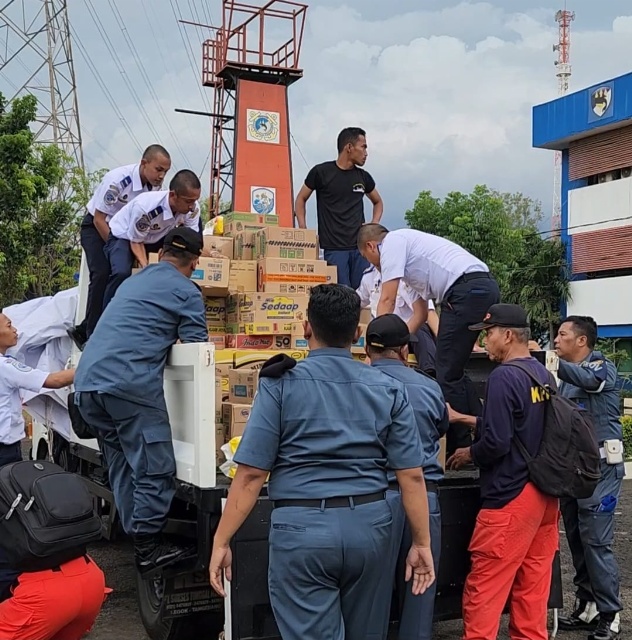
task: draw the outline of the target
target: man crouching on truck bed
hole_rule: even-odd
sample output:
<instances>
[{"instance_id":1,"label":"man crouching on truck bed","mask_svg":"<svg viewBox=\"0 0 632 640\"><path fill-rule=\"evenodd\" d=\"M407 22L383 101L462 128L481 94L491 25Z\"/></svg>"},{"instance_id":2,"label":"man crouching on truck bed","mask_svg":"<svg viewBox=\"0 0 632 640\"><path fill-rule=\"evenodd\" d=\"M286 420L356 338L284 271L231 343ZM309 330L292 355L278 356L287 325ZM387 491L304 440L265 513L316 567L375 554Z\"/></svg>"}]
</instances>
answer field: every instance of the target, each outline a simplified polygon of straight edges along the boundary
<instances>
[{"instance_id":1,"label":"man crouching on truck bed","mask_svg":"<svg viewBox=\"0 0 632 640\"><path fill-rule=\"evenodd\" d=\"M413 593L423 593L434 580L425 485L420 463L423 455L413 410L400 383L382 372L353 359L349 348L358 335L360 300L355 291L343 285L318 285L311 292L304 332L311 351L305 361L299 363L283 356L271 359L260 371L259 386L245 432L233 460L239 465L214 540L210 569L211 586L224 596L223 573L230 580L231 555L230 542L254 506L269 472L268 496L273 502L269 540L269 592L274 615L283 640L319 640L344 637L348 640L382 640L382 628L370 629L371 609L379 583L386 578L382 564L389 553L393 516L384 495L388 487L387 468L395 470L414 539L407 558L406 579L413 578Z\"/></svg>"},{"instance_id":2,"label":"man crouching on truck bed","mask_svg":"<svg viewBox=\"0 0 632 640\"><path fill-rule=\"evenodd\" d=\"M169 564L183 557L187 550L163 541L161 536L175 491L176 464L170 424L164 394L164 370L170 349L177 342L207 342L208 336L201 290L190 278L197 264L202 248L202 240L198 232L186 227L177 227L166 235L158 264L150 265L123 283L103 314L79 361L75 381L75 402L84 421L97 433L108 469L110 483L125 532L134 537L136 564L141 573Z\"/></svg>"}]
</instances>

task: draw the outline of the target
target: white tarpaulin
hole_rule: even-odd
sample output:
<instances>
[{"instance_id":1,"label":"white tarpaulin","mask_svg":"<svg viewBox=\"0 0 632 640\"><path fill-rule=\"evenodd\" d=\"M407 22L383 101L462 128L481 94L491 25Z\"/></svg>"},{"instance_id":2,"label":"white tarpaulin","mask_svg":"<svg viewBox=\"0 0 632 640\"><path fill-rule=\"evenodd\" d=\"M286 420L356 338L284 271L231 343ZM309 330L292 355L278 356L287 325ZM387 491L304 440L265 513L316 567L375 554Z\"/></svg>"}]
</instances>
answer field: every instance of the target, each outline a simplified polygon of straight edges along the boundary
<instances>
[{"instance_id":1,"label":"white tarpaulin","mask_svg":"<svg viewBox=\"0 0 632 640\"><path fill-rule=\"evenodd\" d=\"M72 343L66 331L74 325L79 289L76 287L49 297L43 297L5 308L2 312L9 317L18 331L19 337L17 346L7 352L26 365L48 372L59 371L66 367L71 353ZM66 407L67 389L48 391L39 395L26 391L22 391L22 399L33 419L53 429L68 439L72 431Z\"/></svg>"}]
</instances>

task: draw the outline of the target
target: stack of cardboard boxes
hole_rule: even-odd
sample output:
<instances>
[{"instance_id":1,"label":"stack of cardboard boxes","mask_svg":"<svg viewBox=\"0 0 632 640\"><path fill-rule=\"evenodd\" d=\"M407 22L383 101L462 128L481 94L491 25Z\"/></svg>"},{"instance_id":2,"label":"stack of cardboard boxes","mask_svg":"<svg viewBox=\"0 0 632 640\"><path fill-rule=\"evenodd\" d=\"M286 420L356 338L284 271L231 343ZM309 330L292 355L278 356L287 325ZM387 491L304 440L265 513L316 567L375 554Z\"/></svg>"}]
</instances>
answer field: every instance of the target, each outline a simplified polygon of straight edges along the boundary
<instances>
[{"instance_id":1,"label":"stack of cardboard boxes","mask_svg":"<svg viewBox=\"0 0 632 640\"><path fill-rule=\"evenodd\" d=\"M202 257L193 276L204 292L209 337L216 347L216 457L218 465L224 460L220 448L228 440L243 433L258 381L258 369L275 354L283 352L296 359L306 358L308 346L303 334L303 324L306 319L310 289L315 285L336 282L336 268L319 259L319 250L316 232L312 230L279 227L277 217L235 212L224 215L222 236L204 235L205 253L215 257ZM364 351L364 338L353 347L359 358Z\"/></svg>"}]
</instances>

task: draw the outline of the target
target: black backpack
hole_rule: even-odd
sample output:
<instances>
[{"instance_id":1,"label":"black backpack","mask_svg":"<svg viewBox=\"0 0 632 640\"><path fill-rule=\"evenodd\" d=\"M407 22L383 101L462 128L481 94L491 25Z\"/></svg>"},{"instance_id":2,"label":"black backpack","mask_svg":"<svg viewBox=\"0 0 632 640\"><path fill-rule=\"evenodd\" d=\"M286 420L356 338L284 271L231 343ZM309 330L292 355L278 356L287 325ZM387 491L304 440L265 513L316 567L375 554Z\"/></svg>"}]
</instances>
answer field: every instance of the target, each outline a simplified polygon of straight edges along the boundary
<instances>
[{"instance_id":1,"label":"black backpack","mask_svg":"<svg viewBox=\"0 0 632 640\"><path fill-rule=\"evenodd\" d=\"M589 413L570 400L562 396L549 384L543 385L528 368L517 362L510 361L505 364L522 370L545 395L546 401L543 435L539 450L535 457L531 456L518 436L514 439L518 448L527 463L530 479L543 493L560 498L582 499L591 497L601 477L601 459L593 423Z\"/></svg>"},{"instance_id":2,"label":"black backpack","mask_svg":"<svg viewBox=\"0 0 632 640\"><path fill-rule=\"evenodd\" d=\"M12 568L22 571L36 571L54 568L86 553L86 545L101 539L101 521L94 513L93 500L83 480L78 476L67 472L53 463L43 460L16 462L0 468L0 543Z\"/></svg>"}]
</instances>

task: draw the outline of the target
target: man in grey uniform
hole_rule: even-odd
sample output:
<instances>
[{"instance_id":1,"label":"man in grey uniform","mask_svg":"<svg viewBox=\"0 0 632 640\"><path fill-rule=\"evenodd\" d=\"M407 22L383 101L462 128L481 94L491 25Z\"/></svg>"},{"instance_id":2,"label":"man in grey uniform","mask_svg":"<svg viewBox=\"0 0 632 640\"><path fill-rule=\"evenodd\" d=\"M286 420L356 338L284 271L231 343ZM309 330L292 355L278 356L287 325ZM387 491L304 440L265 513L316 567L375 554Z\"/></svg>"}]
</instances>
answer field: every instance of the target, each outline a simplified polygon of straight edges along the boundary
<instances>
[{"instance_id":1,"label":"man in grey uniform","mask_svg":"<svg viewBox=\"0 0 632 640\"><path fill-rule=\"evenodd\" d=\"M592 640L612 640L620 636L620 613L622 606L619 589L619 569L612 547L614 536L614 512L618 501L625 472L623 458L622 427L620 420L619 395L615 387L617 374L615 365L594 349L597 338L597 326L593 318L582 316L569 316L561 325L554 343L556 351L560 358L558 371L560 393L586 409L592 416L602 457L601 470L602 477L593 495L589 499L561 501L562 515L575 570L576 601L575 610L568 616L560 619L560 629L586 629L592 632L588 637Z\"/></svg>"},{"instance_id":2,"label":"man in grey uniform","mask_svg":"<svg viewBox=\"0 0 632 640\"><path fill-rule=\"evenodd\" d=\"M197 230L177 226L166 237L157 264L148 266L122 284L112 302L105 310L79 361L75 378L75 400L82 418L97 432L108 467L109 479L125 532L134 538L136 562L141 573L172 562L186 551L165 543L161 536L175 491L176 466L170 424L163 390L165 366L170 349L179 340L184 343L206 342L208 338L203 300L199 287L190 279L202 249L202 242Z\"/></svg>"},{"instance_id":3,"label":"man in grey uniform","mask_svg":"<svg viewBox=\"0 0 632 640\"><path fill-rule=\"evenodd\" d=\"M410 342L415 342L415 337L411 338L407 324L397 314L387 314L374 319L366 329L366 352L372 365L403 384L415 415L415 420L422 442L423 456L420 461L425 479L429 509L431 548L436 575L438 571L441 547L441 518L438 483L443 479L444 473L439 461L439 440L447 432L449 425L447 409L441 388L434 379L407 366ZM409 587L401 579L401 566L411 542L410 529L407 525L398 484L394 473L390 471L387 498L393 514L393 531L391 539L390 559L384 564L397 576L396 587L401 610L398 640L431 640L436 589L436 581L421 595L414 595ZM392 583L385 578L376 594L375 616L382 616L383 639L387 636Z\"/></svg>"},{"instance_id":4,"label":"man in grey uniform","mask_svg":"<svg viewBox=\"0 0 632 640\"><path fill-rule=\"evenodd\" d=\"M393 519L385 494L388 487L387 468L393 468L401 489L403 505L411 524L413 542L407 558L407 579L413 578L412 593L422 593L434 580L425 485L420 463L422 455L420 438L404 388L389 376L352 358L349 347L359 336L360 299L353 290L343 285L319 285L311 291L304 334L311 348L307 359L299 363L289 358L276 362L274 358L262 368L251 415L234 459L239 465L214 540L210 571L212 587L223 596L223 569L230 580L230 541L252 509L269 472L268 496L273 502L269 543L269 592L274 615L283 640L382 640L382 628L370 628L374 594L384 576L384 559L388 556Z\"/></svg>"}]
</instances>

